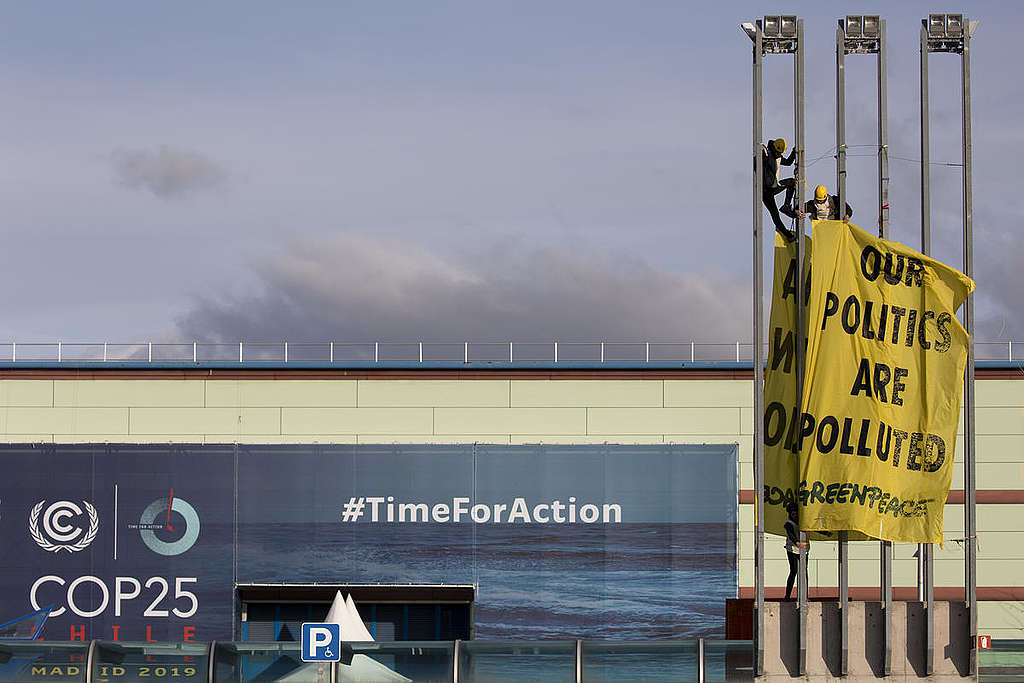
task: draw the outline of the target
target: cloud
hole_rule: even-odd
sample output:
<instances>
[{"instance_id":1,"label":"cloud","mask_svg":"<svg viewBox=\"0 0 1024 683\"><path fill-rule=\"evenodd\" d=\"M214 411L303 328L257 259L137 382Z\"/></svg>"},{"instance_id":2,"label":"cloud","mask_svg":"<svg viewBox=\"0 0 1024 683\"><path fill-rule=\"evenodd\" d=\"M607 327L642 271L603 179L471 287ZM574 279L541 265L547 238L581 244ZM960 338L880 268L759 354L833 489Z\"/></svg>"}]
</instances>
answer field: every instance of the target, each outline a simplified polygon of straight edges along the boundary
<instances>
[{"instance_id":1,"label":"cloud","mask_svg":"<svg viewBox=\"0 0 1024 683\"><path fill-rule=\"evenodd\" d=\"M444 258L409 242L348 234L296 242L281 255L255 265L259 291L249 295L197 299L192 309L178 320L178 331L186 338L213 342L252 341L421 341L441 342L482 341L687 341L730 342L749 338L750 310L749 284L724 275L668 272L642 262L622 260L583 250L501 248L469 258Z\"/></svg>"},{"instance_id":2,"label":"cloud","mask_svg":"<svg viewBox=\"0 0 1024 683\"><path fill-rule=\"evenodd\" d=\"M198 152L164 146L156 150L117 150L110 155L115 174L120 184L133 189L146 190L163 199L176 199L200 191L216 188L225 182L227 174L223 166Z\"/></svg>"}]
</instances>

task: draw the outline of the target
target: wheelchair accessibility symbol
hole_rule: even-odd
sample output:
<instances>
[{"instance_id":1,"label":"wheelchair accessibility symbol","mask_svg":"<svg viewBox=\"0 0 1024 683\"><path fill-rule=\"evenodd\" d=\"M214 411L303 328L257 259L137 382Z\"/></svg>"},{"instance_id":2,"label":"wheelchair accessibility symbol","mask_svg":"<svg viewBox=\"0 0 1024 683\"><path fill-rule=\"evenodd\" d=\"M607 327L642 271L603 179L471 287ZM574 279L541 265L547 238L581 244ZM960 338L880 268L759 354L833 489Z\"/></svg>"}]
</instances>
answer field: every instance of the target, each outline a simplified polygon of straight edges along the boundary
<instances>
[{"instance_id":1,"label":"wheelchair accessibility symbol","mask_svg":"<svg viewBox=\"0 0 1024 683\"><path fill-rule=\"evenodd\" d=\"M340 625L333 623L303 623L301 627L301 659L305 662L336 662L341 660L341 640Z\"/></svg>"}]
</instances>

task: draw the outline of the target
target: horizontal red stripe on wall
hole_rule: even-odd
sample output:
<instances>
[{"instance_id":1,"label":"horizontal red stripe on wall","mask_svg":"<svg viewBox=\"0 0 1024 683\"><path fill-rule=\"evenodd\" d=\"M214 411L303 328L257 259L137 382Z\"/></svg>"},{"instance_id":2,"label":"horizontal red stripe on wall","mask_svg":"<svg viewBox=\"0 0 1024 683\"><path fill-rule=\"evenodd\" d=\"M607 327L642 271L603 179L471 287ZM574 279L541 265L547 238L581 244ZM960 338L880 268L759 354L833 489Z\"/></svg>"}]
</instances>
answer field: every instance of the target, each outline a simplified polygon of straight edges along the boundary
<instances>
[{"instance_id":1,"label":"horizontal red stripe on wall","mask_svg":"<svg viewBox=\"0 0 1024 683\"><path fill-rule=\"evenodd\" d=\"M1024 490L977 490L976 495L976 503L981 504L1024 504ZM964 504L964 491L960 489L949 490L946 504ZM738 503L743 504L754 504L754 491L750 489L743 489L738 492Z\"/></svg>"}]
</instances>

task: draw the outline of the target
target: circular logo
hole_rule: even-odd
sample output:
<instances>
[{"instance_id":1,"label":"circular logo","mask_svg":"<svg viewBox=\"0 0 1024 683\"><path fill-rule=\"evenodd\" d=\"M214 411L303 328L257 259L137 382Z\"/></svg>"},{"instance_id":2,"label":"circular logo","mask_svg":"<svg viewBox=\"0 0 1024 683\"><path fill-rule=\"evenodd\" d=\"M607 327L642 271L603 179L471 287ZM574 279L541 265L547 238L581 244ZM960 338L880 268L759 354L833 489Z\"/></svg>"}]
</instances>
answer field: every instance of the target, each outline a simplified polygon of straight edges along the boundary
<instances>
[{"instance_id":1,"label":"circular logo","mask_svg":"<svg viewBox=\"0 0 1024 683\"><path fill-rule=\"evenodd\" d=\"M45 499L33 506L29 516L29 531L34 541L43 549L52 552L66 551L70 553L81 551L92 543L98 531L99 519L95 507L85 500L82 501L84 508L72 501L55 501L44 509ZM72 519L83 515L87 515L87 520L81 520L88 525L67 523ZM40 517L43 525L40 530Z\"/></svg>"},{"instance_id":2,"label":"circular logo","mask_svg":"<svg viewBox=\"0 0 1024 683\"><path fill-rule=\"evenodd\" d=\"M140 535L143 541L152 551L165 556L175 556L188 551L198 539L200 531L200 521L196 510L184 499L176 497L155 499L143 512L139 520ZM155 529L166 529L175 533L176 522L173 528L169 521L171 511L178 513L184 520L184 529L182 535L175 541L165 541L156 536ZM156 524L157 517L167 514L167 525Z\"/></svg>"}]
</instances>

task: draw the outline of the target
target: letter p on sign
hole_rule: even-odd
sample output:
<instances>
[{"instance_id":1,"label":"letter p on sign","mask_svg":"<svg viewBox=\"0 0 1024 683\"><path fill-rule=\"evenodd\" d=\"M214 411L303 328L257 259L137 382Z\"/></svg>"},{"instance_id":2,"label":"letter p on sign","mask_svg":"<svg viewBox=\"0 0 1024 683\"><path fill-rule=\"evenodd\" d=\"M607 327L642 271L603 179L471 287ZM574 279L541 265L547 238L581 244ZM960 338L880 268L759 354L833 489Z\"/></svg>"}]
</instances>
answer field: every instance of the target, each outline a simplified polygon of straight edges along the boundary
<instances>
[{"instance_id":1,"label":"letter p on sign","mask_svg":"<svg viewBox=\"0 0 1024 683\"><path fill-rule=\"evenodd\" d=\"M341 642L340 625L332 623L303 623L301 630L301 660L307 662L335 662L341 659Z\"/></svg>"}]
</instances>

